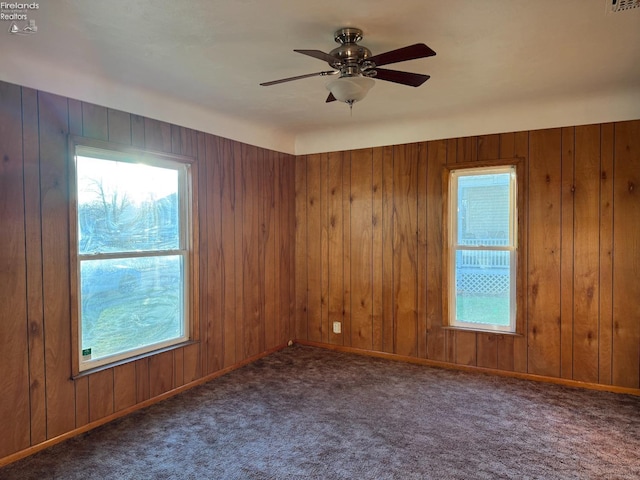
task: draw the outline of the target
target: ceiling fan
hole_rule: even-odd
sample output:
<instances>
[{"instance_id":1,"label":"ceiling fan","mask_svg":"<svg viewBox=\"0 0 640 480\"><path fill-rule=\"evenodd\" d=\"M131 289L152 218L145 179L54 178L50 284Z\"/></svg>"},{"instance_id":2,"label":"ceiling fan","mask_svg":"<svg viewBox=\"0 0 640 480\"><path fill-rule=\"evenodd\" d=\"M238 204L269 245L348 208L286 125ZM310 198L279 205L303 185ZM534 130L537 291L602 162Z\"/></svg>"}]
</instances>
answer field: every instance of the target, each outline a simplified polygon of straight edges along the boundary
<instances>
[{"instance_id":1,"label":"ceiling fan","mask_svg":"<svg viewBox=\"0 0 640 480\"><path fill-rule=\"evenodd\" d=\"M335 70L323 71L302 75L261 83L263 87L311 77L339 75L337 79L330 82L327 87L331 92L325 102L339 101L347 103L352 107L353 103L362 100L375 83L372 78L417 87L429 79L429 75L379 68L381 66L421 58L429 57L437 54L422 42L373 56L369 49L357 44L363 37L362 30L347 26L336 31L334 35L334 40L341 45L334 49L328 54L318 50L303 50L295 49L295 51L327 62Z\"/></svg>"}]
</instances>

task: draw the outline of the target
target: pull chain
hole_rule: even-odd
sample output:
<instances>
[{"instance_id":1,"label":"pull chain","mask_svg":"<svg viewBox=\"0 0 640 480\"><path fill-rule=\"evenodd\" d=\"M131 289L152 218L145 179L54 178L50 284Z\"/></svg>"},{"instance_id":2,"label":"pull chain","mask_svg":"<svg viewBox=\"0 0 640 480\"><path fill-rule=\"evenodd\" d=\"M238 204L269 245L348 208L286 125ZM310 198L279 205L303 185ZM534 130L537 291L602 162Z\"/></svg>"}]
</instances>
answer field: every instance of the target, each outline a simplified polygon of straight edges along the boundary
<instances>
[{"instance_id":1,"label":"pull chain","mask_svg":"<svg viewBox=\"0 0 640 480\"><path fill-rule=\"evenodd\" d=\"M353 100L348 100L346 103L349 105L350 109L350 117L352 117L353 104L356 102Z\"/></svg>"}]
</instances>

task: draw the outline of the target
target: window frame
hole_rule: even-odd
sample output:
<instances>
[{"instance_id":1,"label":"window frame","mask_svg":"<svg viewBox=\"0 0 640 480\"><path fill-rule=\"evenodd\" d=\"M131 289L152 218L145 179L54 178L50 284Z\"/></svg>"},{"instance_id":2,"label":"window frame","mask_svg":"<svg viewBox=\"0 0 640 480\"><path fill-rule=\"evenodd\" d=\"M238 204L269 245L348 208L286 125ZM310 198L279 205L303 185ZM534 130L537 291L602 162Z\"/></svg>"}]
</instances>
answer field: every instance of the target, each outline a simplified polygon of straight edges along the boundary
<instances>
[{"instance_id":1,"label":"window frame","mask_svg":"<svg viewBox=\"0 0 640 480\"><path fill-rule=\"evenodd\" d=\"M194 158L181 155L142 149L114 143L84 138L70 135L68 156L70 236L69 240L71 281L70 290L71 294L72 378L81 376L194 343L199 340L198 295L198 264L197 189L197 164ZM86 155L110 160L131 162L131 157L135 157L135 163L142 163L154 166L180 165L182 172L180 199L180 223L181 249L186 251L183 255L184 280L183 291L184 314L186 318L184 335L178 339L162 342L146 347L105 357L96 361L82 362L80 273L81 259L79 248L77 182L76 158L78 148L92 154ZM126 254L117 257L137 258L146 255ZM111 254L99 254L100 257L113 258ZM97 255L91 258L99 259Z\"/></svg>"},{"instance_id":2,"label":"window frame","mask_svg":"<svg viewBox=\"0 0 640 480\"><path fill-rule=\"evenodd\" d=\"M469 162L447 165L443 169L443 182L442 186L443 198L442 210L443 214L443 286L442 290L443 304L443 327L448 329L508 335L522 335L524 326L524 296L522 291L524 283L524 228L523 213L524 189L523 162L521 158L487 161ZM513 168L515 179L512 192L514 223L509 234L513 240L508 248L476 248L480 250L511 250L510 259L510 286L513 303L511 323L507 328L489 324L476 324L468 322L459 322L454 319L456 308L455 262L457 225L453 225L457 220L457 214L452 215L452 205L457 202L457 190L453 192L452 181L455 172L464 171L490 174L491 170L495 171L501 168Z\"/></svg>"}]
</instances>

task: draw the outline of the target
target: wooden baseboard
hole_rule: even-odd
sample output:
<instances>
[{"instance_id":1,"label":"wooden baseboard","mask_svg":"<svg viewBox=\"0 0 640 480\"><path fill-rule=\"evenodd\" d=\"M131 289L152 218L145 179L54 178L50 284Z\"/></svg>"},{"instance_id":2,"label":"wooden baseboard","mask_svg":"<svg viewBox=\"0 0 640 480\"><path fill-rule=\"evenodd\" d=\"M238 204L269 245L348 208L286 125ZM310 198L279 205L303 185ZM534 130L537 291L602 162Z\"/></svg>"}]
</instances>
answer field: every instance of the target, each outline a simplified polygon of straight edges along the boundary
<instances>
[{"instance_id":1,"label":"wooden baseboard","mask_svg":"<svg viewBox=\"0 0 640 480\"><path fill-rule=\"evenodd\" d=\"M206 376L147 400L125 409L121 410L110 415L35 445L2 458L0 458L0 467L4 466L31 455L100 426L174 396L192 388L205 383L229 373L261 358L283 349L288 345L284 344L248 358L234 365L215 372Z\"/></svg>"},{"instance_id":2,"label":"wooden baseboard","mask_svg":"<svg viewBox=\"0 0 640 480\"><path fill-rule=\"evenodd\" d=\"M633 388L577 381L568 379L501 370L482 367L463 365L383 352L376 351L310 341L298 340L294 340L296 344L311 346L340 352L351 353L409 363L461 371L480 373L520 379L586 389L611 392L614 393L640 396L640 389Z\"/></svg>"}]
</instances>

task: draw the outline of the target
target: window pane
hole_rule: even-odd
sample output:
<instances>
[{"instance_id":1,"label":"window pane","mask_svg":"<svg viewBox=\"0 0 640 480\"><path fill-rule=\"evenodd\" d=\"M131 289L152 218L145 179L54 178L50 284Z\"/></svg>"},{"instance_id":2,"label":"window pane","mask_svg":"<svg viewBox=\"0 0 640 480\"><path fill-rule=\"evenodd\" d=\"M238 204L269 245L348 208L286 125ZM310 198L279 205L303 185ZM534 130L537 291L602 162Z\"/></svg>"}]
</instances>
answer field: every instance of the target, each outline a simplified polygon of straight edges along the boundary
<instances>
[{"instance_id":1,"label":"window pane","mask_svg":"<svg viewBox=\"0 0 640 480\"><path fill-rule=\"evenodd\" d=\"M509 245L509 215L510 195L509 191L510 173L497 174L467 175L458 177L458 202L457 229L458 233L457 244L462 245L501 246Z\"/></svg>"},{"instance_id":2,"label":"window pane","mask_svg":"<svg viewBox=\"0 0 640 480\"><path fill-rule=\"evenodd\" d=\"M77 156L78 209L78 242L80 254L85 254L158 250L176 250L180 248L178 192L178 170L138 164Z\"/></svg>"},{"instance_id":3,"label":"window pane","mask_svg":"<svg viewBox=\"0 0 640 480\"><path fill-rule=\"evenodd\" d=\"M81 262L81 312L82 350L91 348L91 359L96 359L159 343L168 340L185 336L183 320L183 261L182 256L172 256L98 260L86 260Z\"/></svg>"},{"instance_id":4,"label":"window pane","mask_svg":"<svg viewBox=\"0 0 640 480\"><path fill-rule=\"evenodd\" d=\"M456 253L455 272L456 304L456 321L461 322L506 326L510 324L510 251L478 250L463 250Z\"/></svg>"}]
</instances>

